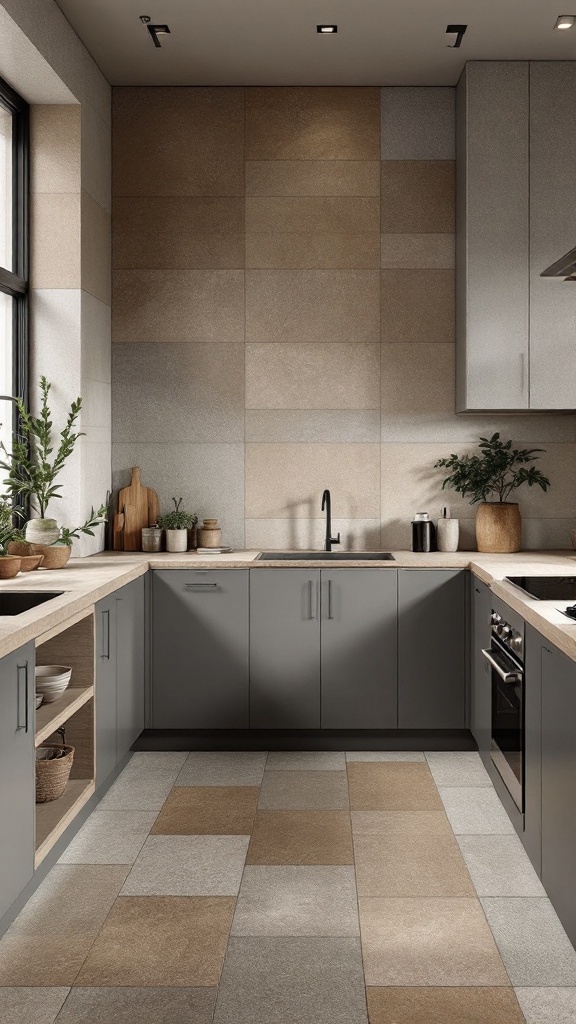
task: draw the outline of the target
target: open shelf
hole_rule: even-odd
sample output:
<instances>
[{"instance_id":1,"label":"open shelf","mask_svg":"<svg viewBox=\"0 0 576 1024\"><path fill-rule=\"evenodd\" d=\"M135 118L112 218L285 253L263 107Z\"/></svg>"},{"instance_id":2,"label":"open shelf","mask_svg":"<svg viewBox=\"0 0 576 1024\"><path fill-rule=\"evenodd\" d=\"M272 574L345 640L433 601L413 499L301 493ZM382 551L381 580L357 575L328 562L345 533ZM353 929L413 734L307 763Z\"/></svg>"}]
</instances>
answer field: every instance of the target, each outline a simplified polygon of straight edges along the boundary
<instances>
[{"instance_id":1,"label":"open shelf","mask_svg":"<svg viewBox=\"0 0 576 1024\"><path fill-rule=\"evenodd\" d=\"M42 704L36 711L35 742L36 747L41 745L94 696L94 686L82 687L68 687L64 694L55 701L47 704Z\"/></svg>"},{"instance_id":2,"label":"open shelf","mask_svg":"<svg viewBox=\"0 0 576 1024\"><path fill-rule=\"evenodd\" d=\"M63 794L58 800L36 805L36 844L35 867L39 865L48 852L54 845L77 814L90 798L95 791L95 783L93 779L70 779Z\"/></svg>"}]
</instances>

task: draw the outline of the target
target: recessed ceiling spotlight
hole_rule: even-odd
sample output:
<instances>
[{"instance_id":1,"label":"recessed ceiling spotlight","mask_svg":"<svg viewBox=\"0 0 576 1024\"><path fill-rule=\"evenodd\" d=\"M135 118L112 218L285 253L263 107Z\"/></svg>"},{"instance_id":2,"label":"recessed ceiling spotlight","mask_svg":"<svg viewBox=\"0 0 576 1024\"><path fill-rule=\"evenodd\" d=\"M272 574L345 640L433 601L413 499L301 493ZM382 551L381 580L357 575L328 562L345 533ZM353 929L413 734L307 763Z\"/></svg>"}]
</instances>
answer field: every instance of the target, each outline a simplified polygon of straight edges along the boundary
<instances>
[{"instance_id":1,"label":"recessed ceiling spotlight","mask_svg":"<svg viewBox=\"0 0 576 1024\"><path fill-rule=\"evenodd\" d=\"M333 24L334 25L317 25L317 33L326 34L332 34L337 33L338 29L337 25Z\"/></svg>"},{"instance_id":2,"label":"recessed ceiling spotlight","mask_svg":"<svg viewBox=\"0 0 576 1024\"><path fill-rule=\"evenodd\" d=\"M447 43L448 46L454 48L459 48L461 45L463 37L467 29L467 25L462 25L448 24L445 33L455 38Z\"/></svg>"},{"instance_id":3,"label":"recessed ceiling spotlight","mask_svg":"<svg viewBox=\"0 0 576 1024\"><path fill-rule=\"evenodd\" d=\"M572 15L563 15L558 17L554 27L557 30L567 30L573 27L576 21L576 16Z\"/></svg>"}]
</instances>

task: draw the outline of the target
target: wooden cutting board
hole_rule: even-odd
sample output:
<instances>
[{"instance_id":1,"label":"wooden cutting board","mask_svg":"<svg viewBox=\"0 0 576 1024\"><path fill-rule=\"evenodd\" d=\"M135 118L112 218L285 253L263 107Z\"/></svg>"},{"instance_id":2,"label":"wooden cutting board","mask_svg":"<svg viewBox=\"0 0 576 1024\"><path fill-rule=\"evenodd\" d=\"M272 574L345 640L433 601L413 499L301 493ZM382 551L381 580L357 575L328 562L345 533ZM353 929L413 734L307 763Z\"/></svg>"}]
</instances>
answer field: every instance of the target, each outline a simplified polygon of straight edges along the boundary
<instances>
[{"instance_id":1,"label":"wooden cutting board","mask_svg":"<svg viewBox=\"0 0 576 1024\"><path fill-rule=\"evenodd\" d=\"M118 500L118 511L124 518L122 536L123 551L140 551L142 547L142 541L141 532L143 528L154 525L157 521L159 511L158 496L156 491L141 484L141 471L139 467L133 467L130 486L120 489Z\"/></svg>"}]
</instances>

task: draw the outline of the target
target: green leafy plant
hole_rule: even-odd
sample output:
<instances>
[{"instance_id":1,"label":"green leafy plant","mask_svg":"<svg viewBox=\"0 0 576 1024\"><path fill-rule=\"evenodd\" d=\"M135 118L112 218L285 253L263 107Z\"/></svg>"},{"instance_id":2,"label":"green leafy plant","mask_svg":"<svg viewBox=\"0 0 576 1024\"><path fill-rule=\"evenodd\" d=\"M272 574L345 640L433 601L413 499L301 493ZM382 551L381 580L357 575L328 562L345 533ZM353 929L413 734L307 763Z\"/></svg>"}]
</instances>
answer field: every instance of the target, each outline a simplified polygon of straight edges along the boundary
<instances>
[{"instance_id":1,"label":"green leafy plant","mask_svg":"<svg viewBox=\"0 0 576 1024\"><path fill-rule=\"evenodd\" d=\"M61 498L61 485L54 482L64 467L82 433L75 429L82 404L80 396L72 403L64 427L59 434L59 442L55 439L52 416L48 402L51 385L43 375L40 379L41 405L39 416L35 417L29 413L19 398L17 402L20 424L19 436L14 441L12 452L8 453L4 445L0 445L0 468L9 473L3 483L11 496L29 499L33 509L39 513L40 518L44 518L50 501L55 498Z\"/></svg>"},{"instance_id":2,"label":"green leafy plant","mask_svg":"<svg viewBox=\"0 0 576 1024\"><path fill-rule=\"evenodd\" d=\"M198 523L198 518L196 514L189 513L181 509L182 499L173 497L174 509L158 518L158 526L163 529L168 530L179 530L190 529Z\"/></svg>"},{"instance_id":3,"label":"green leafy plant","mask_svg":"<svg viewBox=\"0 0 576 1024\"><path fill-rule=\"evenodd\" d=\"M81 534L94 536L94 528L107 521L108 513L108 504L103 504L96 512L92 506L90 516L83 525L71 530L64 527L60 529L60 536L55 545L71 546L73 539L79 539Z\"/></svg>"},{"instance_id":4,"label":"green leafy plant","mask_svg":"<svg viewBox=\"0 0 576 1024\"><path fill-rule=\"evenodd\" d=\"M545 477L540 469L528 464L536 461L545 449L513 449L511 441L504 442L500 440L500 433L494 433L491 438L481 437L479 444L480 454L458 456L454 454L435 463L435 468L449 469L450 473L442 483L443 489L451 487L463 496L470 497L470 504L492 500L506 502L513 491L525 484L531 487L537 484L545 493L550 484L549 478Z\"/></svg>"},{"instance_id":5,"label":"green leafy plant","mask_svg":"<svg viewBox=\"0 0 576 1024\"><path fill-rule=\"evenodd\" d=\"M5 498L0 498L0 553L5 554L8 543L18 537L18 529L15 523L15 519L22 518L22 511L17 508L15 509L10 501Z\"/></svg>"}]
</instances>

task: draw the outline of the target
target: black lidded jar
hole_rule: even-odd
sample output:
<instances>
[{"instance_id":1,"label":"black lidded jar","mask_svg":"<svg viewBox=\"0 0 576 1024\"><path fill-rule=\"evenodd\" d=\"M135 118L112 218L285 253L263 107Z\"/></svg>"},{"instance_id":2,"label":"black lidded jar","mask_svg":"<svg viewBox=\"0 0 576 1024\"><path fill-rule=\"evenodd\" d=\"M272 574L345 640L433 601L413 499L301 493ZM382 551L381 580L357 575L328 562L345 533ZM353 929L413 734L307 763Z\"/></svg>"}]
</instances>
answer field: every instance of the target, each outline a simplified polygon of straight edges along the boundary
<instances>
[{"instance_id":1,"label":"black lidded jar","mask_svg":"<svg viewBox=\"0 0 576 1024\"><path fill-rule=\"evenodd\" d=\"M428 513L416 513L412 522L412 552L426 553L436 550L436 533L434 525L430 519Z\"/></svg>"}]
</instances>

